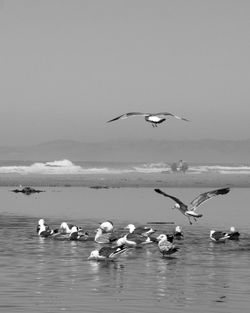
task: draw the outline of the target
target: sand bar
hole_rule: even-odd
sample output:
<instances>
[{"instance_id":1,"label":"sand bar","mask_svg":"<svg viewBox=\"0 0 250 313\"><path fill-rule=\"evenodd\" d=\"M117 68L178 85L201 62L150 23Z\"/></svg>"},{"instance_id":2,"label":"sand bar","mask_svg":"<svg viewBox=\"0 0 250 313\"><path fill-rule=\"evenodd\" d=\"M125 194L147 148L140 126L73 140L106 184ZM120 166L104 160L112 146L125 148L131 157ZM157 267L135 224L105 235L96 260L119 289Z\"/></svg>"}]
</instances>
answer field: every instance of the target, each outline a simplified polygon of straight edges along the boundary
<instances>
[{"instance_id":1,"label":"sand bar","mask_svg":"<svg viewBox=\"0 0 250 313\"><path fill-rule=\"evenodd\" d=\"M78 186L96 188L110 188L133 187L139 188L142 187L173 187L177 188L208 187L219 187L223 186L236 187L250 187L250 175L246 174L230 174L208 173L196 174L188 173L184 174L160 173L147 174L143 173L130 173L126 174L62 174L58 175L36 174L0 174L0 186L19 186L20 184L24 186L57 187L55 186L71 187Z\"/></svg>"}]
</instances>

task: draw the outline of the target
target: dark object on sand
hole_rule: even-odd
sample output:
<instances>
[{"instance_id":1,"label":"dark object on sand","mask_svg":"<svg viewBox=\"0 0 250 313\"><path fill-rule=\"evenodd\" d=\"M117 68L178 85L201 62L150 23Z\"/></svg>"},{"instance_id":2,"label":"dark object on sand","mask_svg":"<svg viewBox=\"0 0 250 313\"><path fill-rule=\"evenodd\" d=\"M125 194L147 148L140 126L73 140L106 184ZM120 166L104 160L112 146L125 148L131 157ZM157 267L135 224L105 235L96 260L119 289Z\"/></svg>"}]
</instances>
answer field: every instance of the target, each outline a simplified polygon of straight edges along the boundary
<instances>
[{"instance_id":1,"label":"dark object on sand","mask_svg":"<svg viewBox=\"0 0 250 313\"><path fill-rule=\"evenodd\" d=\"M103 186L93 185L95 186L91 186L88 188L95 189L108 189L111 187L107 186Z\"/></svg>"},{"instance_id":2,"label":"dark object on sand","mask_svg":"<svg viewBox=\"0 0 250 313\"><path fill-rule=\"evenodd\" d=\"M11 191L13 192L18 193L22 192L21 193L28 195L35 193L45 192L42 190L38 190L31 187L24 187L20 189L15 189Z\"/></svg>"}]
</instances>

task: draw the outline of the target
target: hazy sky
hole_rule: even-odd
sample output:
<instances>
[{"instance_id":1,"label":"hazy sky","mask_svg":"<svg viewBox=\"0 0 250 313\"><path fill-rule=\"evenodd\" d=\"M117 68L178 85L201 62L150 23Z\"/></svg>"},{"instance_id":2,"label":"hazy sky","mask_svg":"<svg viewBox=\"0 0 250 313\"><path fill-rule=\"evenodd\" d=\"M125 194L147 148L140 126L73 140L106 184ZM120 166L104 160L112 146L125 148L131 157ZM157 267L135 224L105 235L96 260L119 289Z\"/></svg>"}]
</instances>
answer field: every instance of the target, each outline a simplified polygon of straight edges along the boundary
<instances>
[{"instance_id":1,"label":"hazy sky","mask_svg":"<svg viewBox=\"0 0 250 313\"><path fill-rule=\"evenodd\" d=\"M99 141L113 139L197 139L208 138L231 139L245 139L250 137L250 1L246 0L104 0L0 0L0 36L1 40L0 59L0 106L0 145L29 144L58 139L72 139L82 141ZM168 111L190 119L191 123L171 119L156 129L138 117L106 124L106 120L129 111L155 112Z\"/></svg>"}]
</instances>

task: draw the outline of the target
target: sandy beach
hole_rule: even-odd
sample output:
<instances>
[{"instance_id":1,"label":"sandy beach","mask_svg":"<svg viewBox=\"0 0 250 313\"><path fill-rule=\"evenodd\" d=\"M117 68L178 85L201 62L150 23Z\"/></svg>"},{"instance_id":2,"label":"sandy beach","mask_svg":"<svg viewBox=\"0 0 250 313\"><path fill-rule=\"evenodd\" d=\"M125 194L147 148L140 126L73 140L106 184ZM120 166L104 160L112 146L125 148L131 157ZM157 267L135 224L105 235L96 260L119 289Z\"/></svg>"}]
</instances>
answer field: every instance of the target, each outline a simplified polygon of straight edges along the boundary
<instances>
[{"instance_id":1,"label":"sandy beach","mask_svg":"<svg viewBox=\"0 0 250 313\"><path fill-rule=\"evenodd\" d=\"M36 174L27 174L23 175L17 174L1 174L0 179L0 186L11 186L15 187L20 185L38 187L57 187L55 186L71 187L78 186L96 188L110 188L133 187L137 188L144 187L148 187L152 188L157 187L173 187L177 188L208 187L220 187L224 186L245 188L246 187L250 187L250 175L244 174L224 174L214 173L194 174L188 173L184 174L158 173L152 173L148 174L142 173L129 173L127 174L65 174L56 175Z\"/></svg>"}]
</instances>

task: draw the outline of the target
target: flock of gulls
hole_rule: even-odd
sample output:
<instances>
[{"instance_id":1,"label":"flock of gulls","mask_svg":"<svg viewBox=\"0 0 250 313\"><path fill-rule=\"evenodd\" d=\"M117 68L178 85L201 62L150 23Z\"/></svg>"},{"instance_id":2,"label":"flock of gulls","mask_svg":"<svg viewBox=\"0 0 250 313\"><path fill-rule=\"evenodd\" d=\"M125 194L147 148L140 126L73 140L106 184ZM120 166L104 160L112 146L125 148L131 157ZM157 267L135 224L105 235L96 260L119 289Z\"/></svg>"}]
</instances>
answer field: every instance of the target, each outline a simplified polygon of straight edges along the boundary
<instances>
[{"instance_id":1,"label":"flock of gulls","mask_svg":"<svg viewBox=\"0 0 250 313\"><path fill-rule=\"evenodd\" d=\"M100 223L93 236L88 232L84 232L81 227L64 222L62 222L58 229L52 229L46 224L44 219L39 219L37 227L37 232L38 236L46 238L52 238L55 240L67 240L92 241L103 246L99 249L95 249L89 253L88 260L113 260L128 250L148 244L157 244L160 254L164 257L169 257L180 249L173 243L177 239L183 239L184 237L181 226L177 225L172 233L159 233L151 227L147 226L135 226L133 223L126 226L121 230L115 230L112 221L105 221ZM174 204L173 209L177 209L181 213L187 218L190 224L203 216L201 213L197 212L198 207L206 201L217 196L228 194L231 189L227 187L204 192L191 201L190 205L185 204L181 200L174 196L166 193L160 189L154 189L155 192L173 200ZM110 120L107 122L113 122L118 120L136 116L143 116L146 122L151 123L153 127L157 127L161 123L165 121L168 116L185 121L190 121L187 119L168 112L154 113L130 112L121 115ZM209 236L212 241L217 242L224 242L227 240L239 240L240 233L232 226L228 232L211 230Z\"/></svg>"},{"instance_id":2,"label":"flock of gulls","mask_svg":"<svg viewBox=\"0 0 250 313\"><path fill-rule=\"evenodd\" d=\"M144 246L150 244L156 244L160 253L163 257L169 257L180 249L174 244L174 240L180 240L185 238L181 226L177 225L172 233L161 233L148 225L135 226L134 224L129 224L121 229L121 228L115 230L113 222L108 220L99 224L95 232L87 232L77 225L62 222L58 229L51 229L44 219L39 219L37 226L37 233L39 237L48 238L55 240L74 241L92 241L102 247L89 252L88 260L94 260L98 261L102 260L106 261L115 259L126 251ZM225 242L225 240L239 240L240 233L232 226L228 232L210 230L210 238L215 242Z\"/></svg>"}]
</instances>

